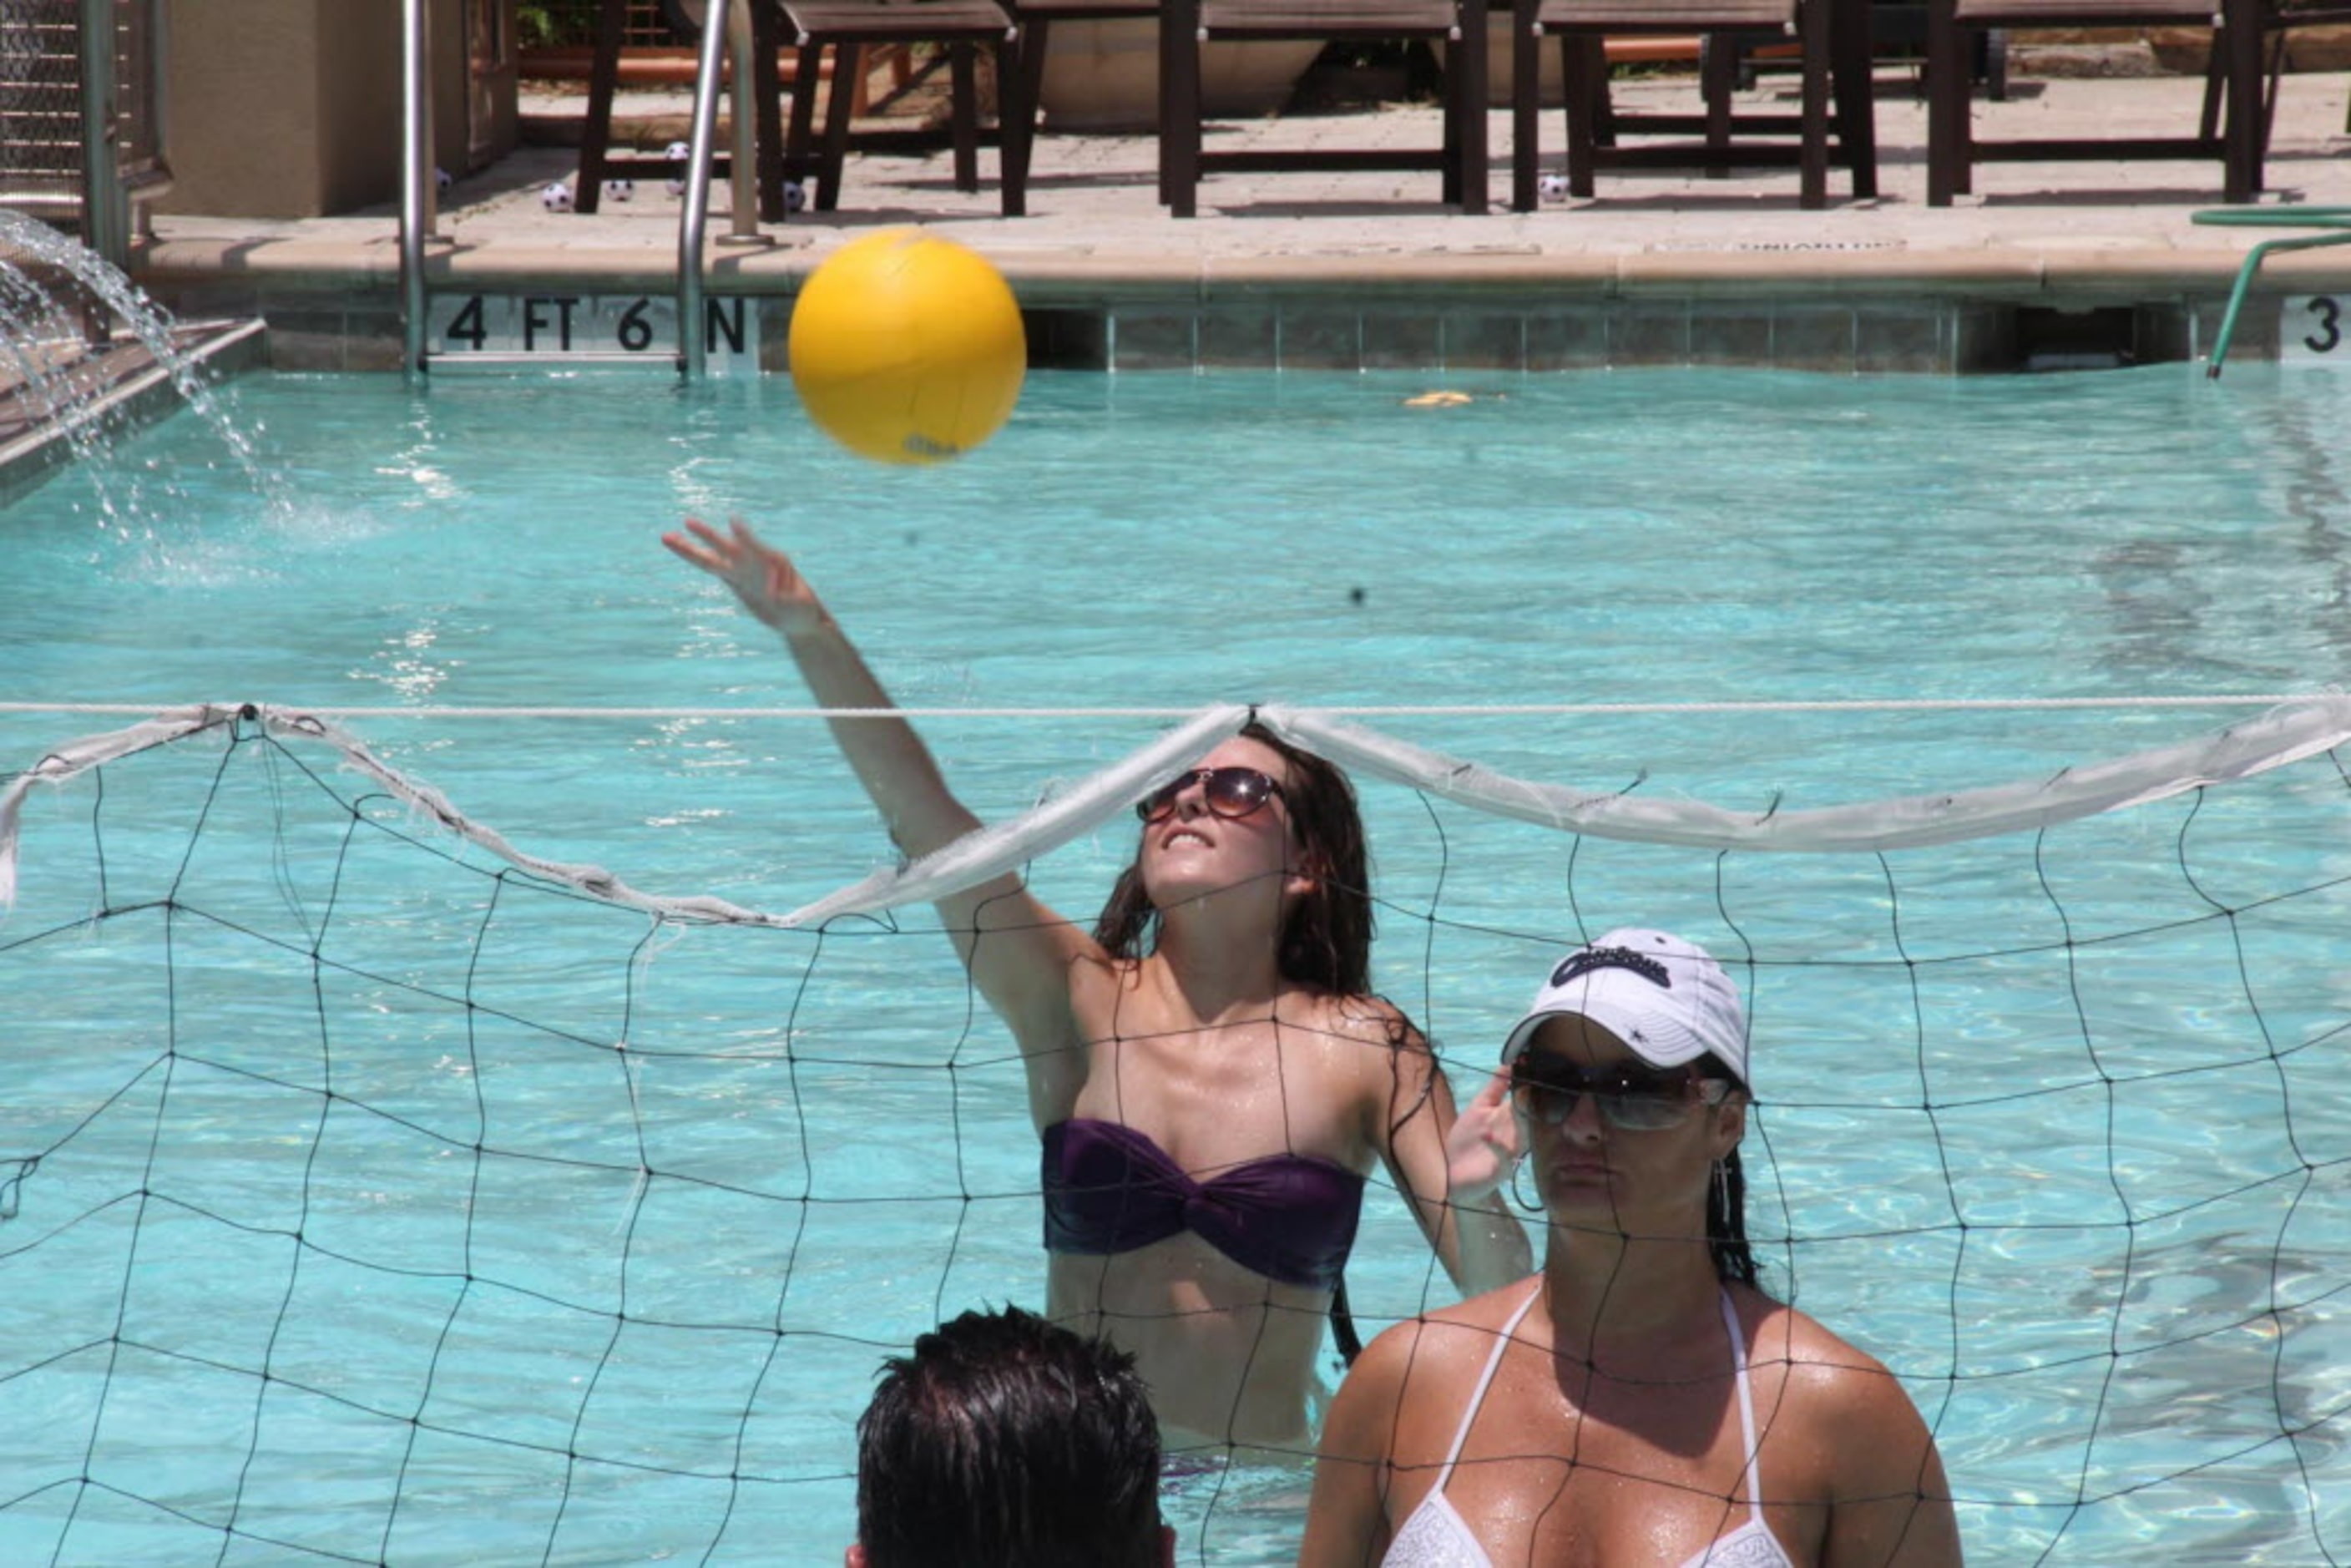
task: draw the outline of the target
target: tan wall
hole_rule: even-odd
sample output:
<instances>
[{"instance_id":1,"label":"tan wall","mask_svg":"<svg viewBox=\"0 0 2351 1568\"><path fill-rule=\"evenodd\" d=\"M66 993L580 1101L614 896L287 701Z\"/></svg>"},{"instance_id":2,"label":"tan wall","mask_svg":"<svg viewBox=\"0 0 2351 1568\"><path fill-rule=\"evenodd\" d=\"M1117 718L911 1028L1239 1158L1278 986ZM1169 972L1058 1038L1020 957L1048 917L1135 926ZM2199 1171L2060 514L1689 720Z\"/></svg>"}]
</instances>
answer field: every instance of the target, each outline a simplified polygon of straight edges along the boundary
<instances>
[{"instance_id":1,"label":"tan wall","mask_svg":"<svg viewBox=\"0 0 2351 1568\"><path fill-rule=\"evenodd\" d=\"M393 0L168 0L167 155L174 181L158 211L231 216L308 217L366 207L396 200L401 133L401 6ZM469 170L467 55L463 0L434 0L432 71L436 161L455 173ZM510 68L476 90L470 111L491 157L514 146L514 81ZM513 0L477 0L502 9L510 40Z\"/></svg>"}]
</instances>

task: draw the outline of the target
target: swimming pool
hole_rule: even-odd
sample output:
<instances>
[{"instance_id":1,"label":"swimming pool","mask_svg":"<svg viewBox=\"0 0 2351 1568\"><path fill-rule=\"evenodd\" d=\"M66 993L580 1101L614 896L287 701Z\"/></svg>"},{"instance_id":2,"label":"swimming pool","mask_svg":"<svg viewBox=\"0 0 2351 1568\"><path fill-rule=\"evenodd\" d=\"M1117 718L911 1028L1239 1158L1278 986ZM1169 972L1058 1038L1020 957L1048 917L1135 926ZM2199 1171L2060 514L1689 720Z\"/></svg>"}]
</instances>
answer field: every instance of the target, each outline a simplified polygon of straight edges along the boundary
<instances>
[{"instance_id":1,"label":"swimming pool","mask_svg":"<svg viewBox=\"0 0 2351 1568\"><path fill-rule=\"evenodd\" d=\"M280 483L266 497L197 422L175 422L12 507L0 616L14 704L247 702L340 709L372 750L533 853L599 863L642 887L789 909L886 864L886 844L816 723L708 711L805 706L767 635L654 542L679 513L743 513L790 547L906 704L983 817L1006 817L1218 701L1481 710L1364 715L1365 724L1518 775L1770 810L2022 779L2213 728L2244 707L1707 711L1724 702L2221 697L2342 683L2351 395L2335 377L2249 366L2216 389L2179 368L1994 383L1668 371L1555 377L1038 376L1007 434L963 465L906 473L858 465L810 434L782 384L249 379L235 411ZM0 1521L11 1561L834 1561L850 1527L849 1431L881 1354L966 1303L1040 1298L1034 1159L1016 1068L920 908L825 933L668 927L489 873L403 809L336 805L366 790L328 751L177 747L34 803L0 984L22 998L0 1100ZM1471 1082L1550 951L1576 930L1637 918L1752 946L1770 1180L1755 1181L1770 1280L1903 1372L1942 1436L1974 1562L2306 1562L2347 1550L2346 1114L2337 1103L2343 779L2320 758L2248 786L2012 841L1859 859L1732 855L1569 839L1367 784L1384 926L1377 977ZM1279 1468L1189 1480L1176 1501L1188 1562L1287 1562L1305 1479ZM1392 1198L1374 1193L1350 1284L1367 1321L1443 1298ZM1057 905L1090 913L1129 844L1110 828L1038 862ZM0 752L12 769L117 716L5 711ZM98 906L177 888L170 907L26 942ZM1508 712L1586 703L1671 711ZM1437 384L1472 402L1409 407Z\"/></svg>"}]
</instances>

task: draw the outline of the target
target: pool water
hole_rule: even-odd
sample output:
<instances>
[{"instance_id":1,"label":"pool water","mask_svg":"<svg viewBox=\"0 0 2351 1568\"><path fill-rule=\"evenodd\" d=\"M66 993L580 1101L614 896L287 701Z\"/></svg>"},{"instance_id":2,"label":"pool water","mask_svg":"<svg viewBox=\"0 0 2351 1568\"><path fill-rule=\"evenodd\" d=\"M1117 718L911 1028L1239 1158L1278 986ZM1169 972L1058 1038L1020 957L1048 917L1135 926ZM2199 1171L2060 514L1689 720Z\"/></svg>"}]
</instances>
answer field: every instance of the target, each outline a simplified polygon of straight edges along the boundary
<instances>
[{"instance_id":1,"label":"pool water","mask_svg":"<svg viewBox=\"0 0 2351 1568\"><path fill-rule=\"evenodd\" d=\"M0 771L128 718L68 706L227 701L334 710L371 751L531 854L598 864L643 890L790 910L890 862L874 820L768 632L656 542L680 515L743 516L789 548L904 703L983 817L1008 817L1220 701L1355 709L1374 728L1523 777L1774 810L2001 783L2184 738L2252 712L2224 698L2340 686L2351 660L2351 383L2252 366L2216 386L2170 368L2020 381L1845 380L1740 371L1502 378L1037 375L1002 436L945 469L879 469L826 445L780 382L250 378L227 401L275 480L259 486L200 421L172 421L0 514L12 569L0 583ZM964 1305L1042 1299L1035 1159L1016 1061L920 907L814 931L667 925L508 874L303 740L144 753L28 804L19 901L0 946L0 1561L834 1562L853 1524L852 1429L881 1357ZM2351 1557L2351 1112L2341 1103L2346 777L2323 757L2247 783L2028 836L1881 856L1766 856L1576 840L1366 783L1384 922L1376 979L1434 1038L1466 1094L1554 949L1614 923L1662 924L1747 955L1763 1102L1749 1143L1751 1220L1771 1283L1902 1373L1940 1437L1973 1563L2306 1563ZM1309 1478L1279 1464L1189 1477L1170 1496L1186 1563L1289 1562ZM1367 1329L1450 1296L1392 1195L1375 1184L1349 1282ZM1114 824L1038 862L1032 876L1057 907L1089 916L1132 846ZM1758 710L1723 704L2006 702L2006 706Z\"/></svg>"}]
</instances>

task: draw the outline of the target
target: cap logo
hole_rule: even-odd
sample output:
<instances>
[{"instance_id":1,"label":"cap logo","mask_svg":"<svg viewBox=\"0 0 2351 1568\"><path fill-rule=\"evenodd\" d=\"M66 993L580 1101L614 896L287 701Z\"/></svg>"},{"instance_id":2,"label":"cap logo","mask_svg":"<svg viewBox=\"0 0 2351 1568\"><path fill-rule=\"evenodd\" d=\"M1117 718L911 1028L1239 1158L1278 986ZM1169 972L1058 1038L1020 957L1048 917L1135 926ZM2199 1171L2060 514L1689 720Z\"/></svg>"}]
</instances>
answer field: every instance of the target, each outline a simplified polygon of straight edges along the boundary
<instances>
[{"instance_id":1,"label":"cap logo","mask_svg":"<svg viewBox=\"0 0 2351 1568\"><path fill-rule=\"evenodd\" d=\"M1554 970L1550 983L1554 988L1577 977L1599 969L1622 967L1667 990L1673 988L1669 971L1663 963L1629 947L1586 947L1568 956Z\"/></svg>"}]
</instances>

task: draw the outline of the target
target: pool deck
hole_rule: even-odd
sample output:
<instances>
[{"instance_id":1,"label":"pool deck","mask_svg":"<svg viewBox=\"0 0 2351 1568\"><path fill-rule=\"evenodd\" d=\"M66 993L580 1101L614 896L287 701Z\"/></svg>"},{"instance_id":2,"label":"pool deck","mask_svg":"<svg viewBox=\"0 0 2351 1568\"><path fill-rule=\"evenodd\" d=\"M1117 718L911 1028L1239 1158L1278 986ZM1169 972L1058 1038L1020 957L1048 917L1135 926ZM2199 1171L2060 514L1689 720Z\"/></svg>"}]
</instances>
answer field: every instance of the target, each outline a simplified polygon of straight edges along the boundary
<instances>
[{"instance_id":1,"label":"pool deck","mask_svg":"<svg viewBox=\"0 0 2351 1568\"><path fill-rule=\"evenodd\" d=\"M2164 357L2195 357L2251 244L2307 231L2198 225L2190 215L2220 205L2218 162L1981 164L1975 194L1942 210L1925 204L1925 112L1907 68L1888 64L1879 70L1880 196L1855 203L1834 169L1827 211L1800 210L1793 170L1740 170L1729 175L1602 170L1596 199L1510 212L1509 116L1491 116L1493 211L1468 216L1437 204L1434 172L1222 173L1203 181L1200 217L1173 219L1156 204L1150 136L1066 133L1039 136L1027 217L998 216L993 150L983 150L978 193L954 190L946 151L852 156L838 211L767 225L748 240L731 240L725 188L714 189L708 275L713 294L785 298L830 249L877 225L918 223L987 255L1031 309L1118 320L1104 363L1254 362L1251 343L1286 338L1286 362L1320 362L1314 346L1351 331L1354 363L1387 362L1363 315L1338 328L1301 314L1307 300L1384 301L1401 319L1443 300L1454 322L1388 340L1392 359L1533 364L1627 358L1659 335L1635 319L1646 305L1669 300L1678 321L1658 355L1698 357L1710 310L1729 340L1778 329L1783 361L1802 362L1806 304L1885 313L1891 362L1910 368L1970 369L1968 310L2043 307L2068 312L2168 301L2181 316ZM387 305L398 323L396 208L282 222L159 214L133 270L175 309L265 308L279 361L380 364ZM427 263L435 291L659 293L674 287L679 202L653 180L594 215L545 211L539 191L574 171L576 152L529 144L448 192ZM2008 101L1978 103L1979 135L2178 134L2195 123L2201 77L2013 76ZM2284 77L2261 206L2351 207L2350 72ZM1376 141L1434 145L1435 108L1389 108L1219 123L1211 144L1237 147ZM2351 292L2351 246L2275 257L2263 276L2272 295ZM687 94L624 94L619 123L651 151L679 131ZM1542 322L1574 310L1613 317L1598 351ZM2253 359L2277 350L2273 311L2249 313L2236 351ZM1623 87L1623 103L1691 97L1687 80L1646 79ZM1545 168L1561 167L1559 117L1545 114ZM1787 97L1793 78L1769 74L1748 99ZM525 113L560 116L565 100L537 97ZM1921 350L1918 322L1933 321L1934 345Z\"/></svg>"}]
</instances>

